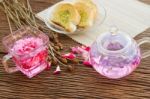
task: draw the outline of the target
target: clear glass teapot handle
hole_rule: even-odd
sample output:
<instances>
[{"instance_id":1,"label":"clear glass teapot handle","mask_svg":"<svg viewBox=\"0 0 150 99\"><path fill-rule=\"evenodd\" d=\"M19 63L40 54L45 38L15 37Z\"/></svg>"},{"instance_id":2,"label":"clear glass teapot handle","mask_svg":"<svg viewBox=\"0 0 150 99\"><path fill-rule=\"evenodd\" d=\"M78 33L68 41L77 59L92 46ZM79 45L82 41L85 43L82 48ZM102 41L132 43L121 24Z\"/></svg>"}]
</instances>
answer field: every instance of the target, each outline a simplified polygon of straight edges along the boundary
<instances>
[{"instance_id":1,"label":"clear glass teapot handle","mask_svg":"<svg viewBox=\"0 0 150 99\"><path fill-rule=\"evenodd\" d=\"M139 48L142 44L146 43L150 43L150 37L145 37L137 41ZM142 53L142 58L145 58L150 56L150 51L149 51Z\"/></svg>"},{"instance_id":2,"label":"clear glass teapot handle","mask_svg":"<svg viewBox=\"0 0 150 99\"><path fill-rule=\"evenodd\" d=\"M2 63L6 72L9 73L13 73L17 71L19 70L15 67L9 67L7 63L8 60L12 58L12 55L8 54L4 56L2 60Z\"/></svg>"}]
</instances>

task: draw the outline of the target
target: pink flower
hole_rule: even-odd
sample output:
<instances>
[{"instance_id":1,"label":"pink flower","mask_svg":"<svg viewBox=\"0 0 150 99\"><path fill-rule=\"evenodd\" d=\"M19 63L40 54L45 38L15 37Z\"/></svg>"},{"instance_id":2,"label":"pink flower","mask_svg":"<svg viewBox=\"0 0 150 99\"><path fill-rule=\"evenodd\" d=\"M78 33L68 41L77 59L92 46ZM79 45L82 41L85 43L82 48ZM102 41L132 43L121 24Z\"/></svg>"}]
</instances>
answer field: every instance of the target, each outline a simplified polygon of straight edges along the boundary
<instances>
[{"instance_id":1,"label":"pink flower","mask_svg":"<svg viewBox=\"0 0 150 99\"><path fill-rule=\"evenodd\" d=\"M50 70L51 66L51 62L49 62L48 61L46 70Z\"/></svg>"},{"instance_id":2,"label":"pink flower","mask_svg":"<svg viewBox=\"0 0 150 99\"><path fill-rule=\"evenodd\" d=\"M79 51L78 47L71 47L71 51L74 53L78 53L77 54L81 52Z\"/></svg>"},{"instance_id":3,"label":"pink flower","mask_svg":"<svg viewBox=\"0 0 150 99\"><path fill-rule=\"evenodd\" d=\"M90 47L84 46L80 46L82 47L76 46L78 47L72 47L71 49L73 53L75 53L79 54L85 52L89 52L90 51Z\"/></svg>"},{"instance_id":4,"label":"pink flower","mask_svg":"<svg viewBox=\"0 0 150 99\"><path fill-rule=\"evenodd\" d=\"M52 73L55 74L60 74L61 70L59 64L56 68L56 70Z\"/></svg>"},{"instance_id":5,"label":"pink flower","mask_svg":"<svg viewBox=\"0 0 150 99\"><path fill-rule=\"evenodd\" d=\"M78 56L82 57L84 59L83 64L87 66L92 67L92 66L89 61L89 55L90 47L88 47L83 45L82 46L72 47L71 49L73 54L74 53L78 54Z\"/></svg>"},{"instance_id":6,"label":"pink flower","mask_svg":"<svg viewBox=\"0 0 150 99\"><path fill-rule=\"evenodd\" d=\"M92 66L89 61L89 54L90 48L91 47L87 46L81 45L83 46L72 47L71 49L72 53L76 53L77 55L78 56L83 58L83 60L82 64L88 67L92 67Z\"/></svg>"},{"instance_id":7,"label":"pink flower","mask_svg":"<svg viewBox=\"0 0 150 99\"><path fill-rule=\"evenodd\" d=\"M85 46L81 46L81 48L89 52L90 51L90 47Z\"/></svg>"},{"instance_id":8,"label":"pink flower","mask_svg":"<svg viewBox=\"0 0 150 99\"><path fill-rule=\"evenodd\" d=\"M72 60L72 59L76 58L76 55L72 53L68 53L63 55L62 56L62 57L68 59Z\"/></svg>"},{"instance_id":9,"label":"pink flower","mask_svg":"<svg viewBox=\"0 0 150 99\"><path fill-rule=\"evenodd\" d=\"M83 65L84 65L88 67L92 67L92 66L89 61L83 61Z\"/></svg>"}]
</instances>

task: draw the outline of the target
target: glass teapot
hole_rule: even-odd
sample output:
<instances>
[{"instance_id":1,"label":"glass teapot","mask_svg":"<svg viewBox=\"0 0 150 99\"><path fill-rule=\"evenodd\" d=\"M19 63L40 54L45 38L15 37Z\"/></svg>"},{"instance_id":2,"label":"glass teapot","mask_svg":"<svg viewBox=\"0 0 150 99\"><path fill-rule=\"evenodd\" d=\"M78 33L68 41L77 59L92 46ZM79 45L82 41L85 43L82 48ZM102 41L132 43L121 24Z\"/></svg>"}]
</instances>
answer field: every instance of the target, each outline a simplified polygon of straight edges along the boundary
<instances>
[{"instance_id":1,"label":"glass teapot","mask_svg":"<svg viewBox=\"0 0 150 99\"><path fill-rule=\"evenodd\" d=\"M141 45L148 42L150 43L150 38L148 37L146 37L137 41L137 42L128 35L127 34L120 31L118 31L118 29L114 27L112 28L111 28L110 32L104 33L100 35L96 41L92 44L90 52L90 63L93 65L94 69L102 75L112 79L116 79L121 78L128 75L136 69L136 68L139 64L142 58L146 58L146 57L150 56L150 51L146 52L141 54L139 47Z\"/></svg>"}]
</instances>

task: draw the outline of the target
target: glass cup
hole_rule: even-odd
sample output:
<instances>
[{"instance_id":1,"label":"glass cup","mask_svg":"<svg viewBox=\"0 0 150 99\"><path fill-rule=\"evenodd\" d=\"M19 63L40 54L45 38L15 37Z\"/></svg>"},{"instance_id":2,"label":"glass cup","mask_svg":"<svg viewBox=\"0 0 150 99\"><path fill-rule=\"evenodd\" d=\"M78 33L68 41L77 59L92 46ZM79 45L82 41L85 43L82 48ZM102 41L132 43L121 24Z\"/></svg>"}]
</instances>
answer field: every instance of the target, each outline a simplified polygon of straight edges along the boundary
<instances>
[{"instance_id":1,"label":"glass cup","mask_svg":"<svg viewBox=\"0 0 150 99\"><path fill-rule=\"evenodd\" d=\"M20 71L28 77L31 78L47 68L49 65L47 61L48 53L48 46L49 40L48 36L44 34L44 33L37 29L32 27L22 27L22 28L3 38L2 42L6 49L8 53L8 54L4 56L2 62L4 66L5 71L9 73L13 73L19 71ZM7 61L11 58L16 65L15 67L9 67L7 63Z\"/></svg>"},{"instance_id":2,"label":"glass cup","mask_svg":"<svg viewBox=\"0 0 150 99\"><path fill-rule=\"evenodd\" d=\"M104 33L100 35L96 41L92 44L90 54L90 63L93 65L94 69L102 75L109 78L114 79L116 79L124 77L128 75L134 71L140 63L141 59L150 56L150 51L142 53L140 51L140 46L145 43L150 43L150 37L146 37L139 40L137 42L127 34L120 31L112 31L110 32Z\"/></svg>"}]
</instances>

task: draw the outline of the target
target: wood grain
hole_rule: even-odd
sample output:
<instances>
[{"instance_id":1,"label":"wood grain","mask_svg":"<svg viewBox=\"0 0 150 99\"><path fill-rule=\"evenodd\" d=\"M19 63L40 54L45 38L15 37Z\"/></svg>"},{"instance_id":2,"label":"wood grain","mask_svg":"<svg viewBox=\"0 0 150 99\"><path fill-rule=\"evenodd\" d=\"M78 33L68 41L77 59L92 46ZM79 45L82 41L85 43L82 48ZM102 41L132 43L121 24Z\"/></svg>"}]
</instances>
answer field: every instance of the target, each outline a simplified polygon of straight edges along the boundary
<instances>
[{"instance_id":1,"label":"wood grain","mask_svg":"<svg viewBox=\"0 0 150 99\"><path fill-rule=\"evenodd\" d=\"M149 58L143 59L140 65L136 71L129 76L119 80L110 80L106 78L101 76L97 73L91 68L88 68L82 65L75 65L76 69L74 73L69 73L64 71L59 75L52 75L52 73L55 68L54 66L50 71L45 71L40 74L32 79L29 79L25 76L19 72L15 73L12 75L10 75L4 72L2 64L0 64L0 99L79 99L132 99L150 99L150 56ZM60 0L32 0L31 3L32 6L34 11L38 12L55 3L59 1ZM0 39L9 34L9 31L7 22L4 13L0 11ZM60 35L60 39L61 41L65 46L65 50L68 50L70 46L77 45L79 44L75 42L68 37L64 35ZM136 37L135 39L139 39L143 37L150 37L150 29L149 29L144 32ZM3 56L5 51L1 42L0 47L0 54L1 58ZM148 45L142 46L142 50L149 50L150 46L150 45L146 44ZM150 4L150 0L140 0L146 3ZM13 65L12 61L9 65Z\"/></svg>"}]
</instances>

